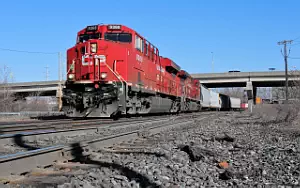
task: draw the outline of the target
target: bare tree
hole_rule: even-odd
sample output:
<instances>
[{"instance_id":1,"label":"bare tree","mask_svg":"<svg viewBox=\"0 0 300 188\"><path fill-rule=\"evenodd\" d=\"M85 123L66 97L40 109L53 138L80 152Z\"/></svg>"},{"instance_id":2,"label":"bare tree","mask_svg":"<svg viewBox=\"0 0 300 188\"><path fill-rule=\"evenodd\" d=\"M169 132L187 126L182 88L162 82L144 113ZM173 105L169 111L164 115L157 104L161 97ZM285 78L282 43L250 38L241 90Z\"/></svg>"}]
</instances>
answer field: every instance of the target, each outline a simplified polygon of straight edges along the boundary
<instances>
[{"instance_id":1,"label":"bare tree","mask_svg":"<svg viewBox=\"0 0 300 188\"><path fill-rule=\"evenodd\" d=\"M44 99L40 96L41 94L41 92L35 92L33 93L28 96L26 102L27 100L26 107L27 111L47 111L49 110L47 102L48 101Z\"/></svg>"},{"instance_id":2,"label":"bare tree","mask_svg":"<svg viewBox=\"0 0 300 188\"><path fill-rule=\"evenodd\" d=\"M265 87L261 87L263 88L257 88L257 97L261 97L262 99L266 99L270 98L270 89Z\"/></svg>"},{"instance_id":3,"label":"bare tree","mask_svg":"<svg viewBox=\"0 0 300 188\"><path fill-rule=\"evenodd\" d=\"M225 89L221 89L220 92L221 93L232 97L236 97L242 99L244 96L244 89L242 88L223 88Z\"/></svg>"},{"instance_id":4,"label":"bare tree","mask_svg":"<svg viewBox=\"0 0 300 188\"><path fill-rule=\"evenodd\" d=\"M287 125L293 122L298 120L300 113L299 115L300 109L300 71L298 70L292 70L294 71L290 71L290 77L294 79L293 80L290 85L288 89L289 97L288 95L289 100L287 105L286 103L281 104L277 107L278 111L277 121L278 120L282 121L286 123L287 123ZM284 99L285 93L283 89L283 88L278 90L279 95L279 99Z\"/></svg>"},{"instance_id":5,"label":"bare tree","mask_svg":"<svg viewBox=\"0 0 300 188\"><path fill-rule=\"evenodd\" d=\"M13 105L15 98L13 94L10 89L10 84L13 80L12 73L9 67L5 66L4 66L0 68L0 111L3 112L7 112L12 110Z\"/></svg>"},{"instance_id":6,"label":"bare tree","mask_svg":"<svg viewBox=\"0 0 300 188\"><path fill-rule=\"evenodd\" d=\"M284 89L281 87L275 87L277 88L273 88L272 93L272 99L278 100L283 99L284 99Z\"/></svg>"},{"instance_id":7,"label":"bare tree","mask_svg":"<svg viewBox=\"0 0 300 188\"><path fill-rule=\"evenodd\" d=\"M294 71L289 71L291 72L291 76L294 78L290 88L289 94L289 98L293 100L297 100L296 101L300 100L300 71L296 70L292 70Z\"/></svg>"}]
</instances>

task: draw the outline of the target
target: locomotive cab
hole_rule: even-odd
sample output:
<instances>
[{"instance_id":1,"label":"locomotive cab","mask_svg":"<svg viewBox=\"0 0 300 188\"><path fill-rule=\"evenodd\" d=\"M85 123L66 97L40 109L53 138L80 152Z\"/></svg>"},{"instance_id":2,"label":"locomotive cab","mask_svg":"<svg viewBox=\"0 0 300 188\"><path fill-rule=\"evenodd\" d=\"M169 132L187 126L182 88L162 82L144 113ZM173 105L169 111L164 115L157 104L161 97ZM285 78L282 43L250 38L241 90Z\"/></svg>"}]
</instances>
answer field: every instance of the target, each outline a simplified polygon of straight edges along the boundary
<instances>
[{"instance_id":1,"label":"locomotive cab","mask_svg":"<svg viewBox=\"0 0 300 188\"><path fill-rule=\"evenodd\" d=\"M114 77L113 70L108 71L107 68L115 68L113 62L108 62L109 60L116 61L124 60L125 56L125 53L122 54L121 51L125 51L125 48L130 48L132 40L132 35L129 30L124 29L119 25L108 25L107 27L98 25L93 26L89 26L85 29L78 32L77 38L77 42L75 46L67 51L68 71L68 77L67 75L68 82L79 82L92 83L103 82L108 79L118 79Z\"/></svg>"},{"instance_id":2,"label":"locomotive cab","mask_svg":"<svg viewBox=\"0 0 300 188\"><path fill-rule=\"evenodd\" d=\"M67 75L66 88L63 89L63 110L70 116L99 117L109 117L117 114L118 113L125 113L125 90L124 81L126 79L126 63L127 50L132 44L132 35L129 29L125 28L120 25L110 25L106 26L100 25L96 25L92 26L89 26L78 32L76 45L67 51Z\"/></svg>"}]
</instances>

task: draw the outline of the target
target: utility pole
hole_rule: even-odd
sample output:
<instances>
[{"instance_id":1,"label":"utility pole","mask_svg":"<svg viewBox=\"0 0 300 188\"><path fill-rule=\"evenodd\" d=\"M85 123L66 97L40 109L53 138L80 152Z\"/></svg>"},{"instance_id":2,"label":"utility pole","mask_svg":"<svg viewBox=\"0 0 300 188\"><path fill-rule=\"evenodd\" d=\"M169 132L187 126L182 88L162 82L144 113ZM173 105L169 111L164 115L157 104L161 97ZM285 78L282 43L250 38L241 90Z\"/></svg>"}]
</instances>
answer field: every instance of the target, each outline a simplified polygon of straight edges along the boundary
<instances>
[{"instance_id":1,"label":"utility pole","mask_svg":"<svg viewBox=\"0 0 300 188\"><path fill-rule=\"evenodd\" d=\"M62 82L61 67L62 69L61 62L61 54L62 53L58 52L58 75L59 79L58 88L58 110L60 111L62 108L62 87L61 82Z\"/></svg>"},{"instance_id":2,"label":"utility pole","mask_svg":"<svg viewBox=\"0 0 300 188\"><path fill-rule=\"evenodd\" d=\"M285 94L286 104L288 101L288 96L289 98L288 93L288 62L287 58L288 60L287 48L287 44L290 44L294 41L292 40L286 40L278 42L278 45L284 45L284 55L283 53L285 64Z\"/></svg>"}]
</instances>

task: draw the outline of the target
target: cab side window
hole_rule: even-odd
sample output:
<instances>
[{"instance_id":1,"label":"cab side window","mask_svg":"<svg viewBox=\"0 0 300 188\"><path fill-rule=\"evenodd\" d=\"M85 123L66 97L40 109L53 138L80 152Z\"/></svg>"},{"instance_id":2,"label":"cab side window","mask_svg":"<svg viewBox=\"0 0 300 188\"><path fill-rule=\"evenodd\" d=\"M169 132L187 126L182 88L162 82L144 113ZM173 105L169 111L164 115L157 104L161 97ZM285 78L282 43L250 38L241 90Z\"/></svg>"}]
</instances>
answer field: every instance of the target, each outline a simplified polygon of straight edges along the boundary
<instances>
[{"instance_id":1,"label":"cab side window","mask_svg":"<svg viewBox=\"0 0 300 188\"><path fill-rule=\"evenodd\" d=\"M156 49L153 45L153 47L152 50L153 48L152 53L152 61L155 61L156 59L156 53L155 55L156 51Z\"/></svg>"},{"instance_id":2,"label":"cab side window","mask_svg":"<svg viewBox=\"0 0 300 188\"><path fill-rule=\"evenodd\" d=\"M157 47L156 49L155 47L155 61L158 61L159 56L158 51Z\"/></svg>"},{"instance_id":3,"label":"cab side window","mask_svg":"<svg viewBox=\"0 0 300 188\"><path fill-rule=\"evenodd\" d=\"M150 60L154 61L153 60L153 50L154 50L152 45L150 45L150 51L149 52L150 56Z\"/></svg>"},{"instance_id":4,"label":"cab side window","mask_svg":"<svg viewBox=\"0 0 300 188\"><path fill-rule=\"evenodd\" d=\"M144 49L144 42L142 38L137 35L135 35L135 48L138 50L143 53Z\"/></svg>"},{"instance_id":5,"label":"cab side window","mask_svg":"<svg viewBox=\"0 0 300 188\"><path fill-rule=\"evenodd\" d=\"M148 50L149 44L146 40L145 42L145 48L144 53L145 51L145 56L148 56L149 54Z\"/></svg>"}]
</instances>

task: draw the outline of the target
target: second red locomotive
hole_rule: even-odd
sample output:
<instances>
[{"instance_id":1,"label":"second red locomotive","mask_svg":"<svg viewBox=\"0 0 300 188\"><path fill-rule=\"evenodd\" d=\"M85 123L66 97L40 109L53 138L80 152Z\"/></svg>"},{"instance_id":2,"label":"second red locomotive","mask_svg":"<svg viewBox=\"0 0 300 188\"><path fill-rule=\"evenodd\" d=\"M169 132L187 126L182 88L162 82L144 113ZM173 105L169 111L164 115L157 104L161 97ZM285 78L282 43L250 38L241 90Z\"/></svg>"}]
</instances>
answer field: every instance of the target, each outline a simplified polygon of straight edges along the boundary
<instances>
[{"instance_id":1,"label":"second red locomotive","mask_svg":"<svg viewBox=\"0 0 300 188\"><path fill-rule=\"evenodd\" d=\"M110 117L122 114L174 113L182 111L197 111L201 109L200 100L200 86L199 81L194 79L170 59L160 56L159 51L156 47L135 31L123 25L96 25L89 26L78 32L76 45L67 51L67 79L65 87L63 90L63 111L70 116L77 117Z\"/></svg>"}]
</instances>

